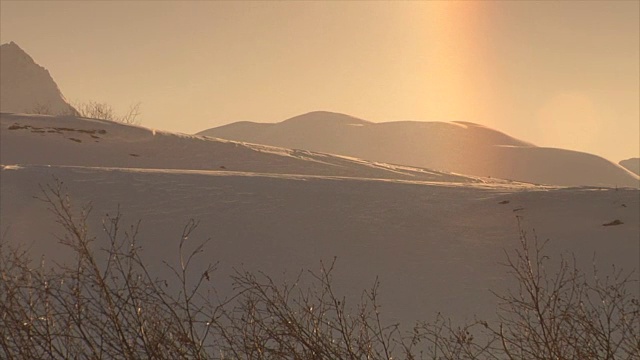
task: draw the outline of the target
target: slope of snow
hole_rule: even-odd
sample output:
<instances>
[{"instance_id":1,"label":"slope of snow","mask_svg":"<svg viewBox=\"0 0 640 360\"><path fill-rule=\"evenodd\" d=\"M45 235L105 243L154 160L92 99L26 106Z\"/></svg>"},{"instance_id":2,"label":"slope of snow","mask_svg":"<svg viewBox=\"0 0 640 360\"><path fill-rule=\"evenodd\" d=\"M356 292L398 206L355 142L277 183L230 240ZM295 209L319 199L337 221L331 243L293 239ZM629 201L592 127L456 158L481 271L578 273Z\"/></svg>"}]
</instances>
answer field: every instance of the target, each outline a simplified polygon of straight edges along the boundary
<instances>
[{"instance_id":1,"label":"slope of snow","mask_svg":"<svg viewBox=\"0 0 640 360\"><path fill-rule=\"evenodd\" d=\"M378 275L381 282L381 301L386 319L410 324L417 319L431 320L438 310L457 319L493 316L496 302L488 289L500 291L510 284L501 265L505 251L512 251L518 244L517 216L527 230L535 229L541 239L549 238L548 253L554 263L562 253L575 252L579 265L588 272L596 253L599 268L606 270L613 264L628 271L639 268L640 197L637 189L558 188L461 175L368 161L355 158L164 132L114 122L65 116L0 114L0 229L4 241L25 245L36 259L44 254L47 261L70 261L70 253L54 239L61 232L42 202L36 199L42 187L60 178L69 190L74 205L91 203L94 211L90 223L98 247L103 238L101 216L114 213L119 207L130 224L142 219L139 242L157 277L170 277L162 261L175 263L177 244L183 227L191 217L201 221L193 243L210 237L214 239L198 263L221 261L214 283L222 296L232 287L227 276L238 268L269 273L278 281L294 278L301 269L319 270L320 262L338 261L334 278L337 291L355 302ZM473 124L450 124L455 128L467 129ZM602 226L615 220L622 222L616 226Z\"/></svg>"},{"instance_id":2,"label":"slope of snow","mask_svg":"<svg viewBox=\"0 0 640 360\"><path fill-rule=\"evenodd\" d=\"M619 165L636 174L636 175L640 175L640 158L632 158L624 160L623 160L619 162Z\"/></svg>"},{"instance_id":3,"label":"slope of snow","mask_svg":"<svg viewBox=\"0 0 640 360\"><path fill-rule=\"evenodd\" d=\"M236 123L203 131L198 134L213 136L233 140L352 156L369 160L427 168L486 177L494 177L535 183L568 186L640 187L640 178L616 164L597 156L580 152L551 148L541 148L481 125L465 122L446 123L442 122L415 122L409 121L378 123L372 123L345 115L322 112L315 112L296 117L276 124Z\"/></svg>"},{"instance_id":4,"label":"slope of snow","mask_svg":"<svg viewBox=\"0 0 640 360\"><path fill-rule=\"evenodd\" d=\"M559 189L541 188L475 187L465 185L415 183L385 180L213 171L198 171L22 165L2 167L1 208L4 239L30 247L33 257L45 254L47 261L69 261L69 255L52 235L61 233L42 203L32 197L39 194L39 186L51 183L54 177L61 179L69 189L73 203L78 206L90 201L94 210L91 224L98 247L102 240L100 217L107 213L113 214L119 206L129 224L142 219L139 242L158 277L169 276L160 263L165 260L175 264L177 244L183 227L190 218L200 220L200 226L190 241L197 242L213 238L200 261L221 262L214 283L223 293L230 285L226 277L235 268L265 271L279 281L295 277L301 269L319 270L320 261L329 262L337 256L337 267L334 277L337 289L354 301L359 299L360 292L380 276L382 310L389 320L410 324L417 319L430 320L438 310L457 319L493 316L496 303L488 289L500 290L509 284L504 270L498 263L504 261L504 252L518 247L517 215L526 229L535 231L542 240L549 238L548 251L552 262L558 261L561 253L574 252L581 267L590 272L594 252L600 269L605 272L612 264L629 271L638 268L640 221L638 190L581 188ZM619 219L623 224L616 226L601 225Z\"/></svg>"},{"instance_id":5,"label":"slope of snow","mask_svg":"<svg viewBox=\"0 0 640 360\"><path fill-rule=\"evenodd\" d=\"M17 112L63 114L76 114L75 110L66 100L48 71L37 63L14 42L0 45L0 112Z\"/></svg>"},{"instance_id":6,"label":"slope of snow","mask_svg":"<svg viewBox=\"0 0 640 360\"><path fill-rule=\"evenodd\" d=\"M341 156L242 143L205 137L169 133L110 121L79 118L71 116L26 115L2 113L0 117L0 163L7 165L14 164L64 165L106 167L239 171L264 173L295 174L353 177L414 180L423 181L478 183L512 183L506 181L461 175L416 168L379 163Z\"/></svg>"}]
</instances>

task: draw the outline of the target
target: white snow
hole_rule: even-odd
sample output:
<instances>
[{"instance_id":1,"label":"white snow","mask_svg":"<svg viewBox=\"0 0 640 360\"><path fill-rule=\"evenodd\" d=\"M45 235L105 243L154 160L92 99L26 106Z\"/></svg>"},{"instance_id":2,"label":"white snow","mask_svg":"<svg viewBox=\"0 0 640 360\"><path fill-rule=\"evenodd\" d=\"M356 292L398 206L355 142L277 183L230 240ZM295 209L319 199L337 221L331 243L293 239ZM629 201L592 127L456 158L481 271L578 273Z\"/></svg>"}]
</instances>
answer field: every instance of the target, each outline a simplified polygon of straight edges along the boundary
<instances>
[{"instance_id":1,"label":"white snow","mask_svg":"<svg viewBox=\"0 0 640 360\"><path fill-rule=\"evenodd\" d=\"M233 140L291 148L297 148L356 157L370 160L472 175L508 179L541 184L572 186L640 187L640 178L634 174L608 160L591 154L554 148L542 148L482 125L466 122L432 122L402 121L374 123L341 114L325 112L313 112L273 124L262 124L247 122L236 123L201 131L199 135L207 135Z\"/></svg>"},{"instance_id":2,"label":"white snow","mask_svg":"<svg viewBox=\"0 0 640 360\"><path fill-rule=\"evenodd\" d=\"M637 158L631 158L624 160L620 161L619 164L620 165L636 175L640 175L640 158L635 157Z\"/></svg>"},{"instance_id":3,"label":"white snow","mask_svg":"<svg viewBox=\"0 0 640 360\"><path fill-rule=\"evenodd\" d=\"M439 311L456 319L493 316L496 303L488 289L500 290L509 284L500 262L518 243L517 215L527 230L535 229L540 239L550 239L548 248L552 263L568 252L574 252L580 265L589 272L594 253L600 269L606 270L613 264L627 270L638 270L640 246L640 192L636 189L542 186L389 164L327 154L157 131L106 121L75 118L2 113L0 119L1 232L8 242L25 244L37 259L41 253L51 260L67 261L69 254L52 236L61 232L42 202L35 199L41 186L52 182L54 177L64 181L76 206L91 202L94 216L90 224L101 243L100 217L120 207L130 225L141 218L140 243L157 276L168 276L161 261L177 261L177 243L183 227L191 217L201 221L193 242L212 237L201 262L220 262L216 285L223 292L231 286L225 276L235 268L263 271L279 279L295 277L302 268L318 270L321 260L328 262L337 256L337 269L334 278L338 290L357 302L361 291L380 276L383 315L409 325L416 319L430 320ZM624 223L617 226L601 226L616 219Z\"/></svg>"},{"instance_id":4,"label":"white snow","mask_svg":"<svg viewBox=\"0 0 640 360\"><path fill-rule=\"evenodd\" d=\"M261 145L250 144L201 136L170 133L103 120L85 119L68 116L26 115L2 113L0 117L0 129L2 133L0 148L3 164L35 164L170 169L243 171L247 172L338 176L466 183L519 183L495 179L491 179L374 162L348 157Z\"/></svg>"}]
</instances>

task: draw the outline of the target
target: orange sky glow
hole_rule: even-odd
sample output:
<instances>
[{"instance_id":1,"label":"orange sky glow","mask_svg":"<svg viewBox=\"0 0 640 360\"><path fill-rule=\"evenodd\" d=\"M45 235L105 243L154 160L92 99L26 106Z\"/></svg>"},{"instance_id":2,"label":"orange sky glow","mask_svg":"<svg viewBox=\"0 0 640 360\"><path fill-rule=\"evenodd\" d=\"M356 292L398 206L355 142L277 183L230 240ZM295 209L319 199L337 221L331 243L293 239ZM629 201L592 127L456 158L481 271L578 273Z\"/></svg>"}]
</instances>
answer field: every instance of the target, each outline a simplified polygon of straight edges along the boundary
<instances>
[{"instance_id":1,"label":"orange sky glow","mask_svg":"<svg viewBox=\"0 0 640 360\"><path fill-rule=\"evenodd\" d=\"M537 145L567 148L594 153L615 161L640 156L640 1L524 1L332 2L211 2L190 1L146 2L2 1L0 5L0 42L14 41L50 72L70 101L104 101L123 111L132 103L141 102L142 125L166 130L191 133L236 121L275 122L318 109L339 112L374 121L416 120L427 121L468 121L480 123Z\"/></svg>"}]
</instances>

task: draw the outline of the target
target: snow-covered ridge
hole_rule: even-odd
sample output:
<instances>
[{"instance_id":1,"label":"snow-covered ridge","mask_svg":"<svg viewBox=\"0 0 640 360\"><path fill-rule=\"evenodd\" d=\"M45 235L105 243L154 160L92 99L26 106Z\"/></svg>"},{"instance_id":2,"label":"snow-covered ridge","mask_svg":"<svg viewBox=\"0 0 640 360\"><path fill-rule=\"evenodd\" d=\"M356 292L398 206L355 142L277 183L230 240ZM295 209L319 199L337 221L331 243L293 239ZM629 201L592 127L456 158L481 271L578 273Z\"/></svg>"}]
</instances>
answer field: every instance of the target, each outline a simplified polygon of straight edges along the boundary
<instances>
[{"instance_id":1,"label":"snow-covered ridge","mask_svg":"<svg viewBox=\"0 0 640 360\"><path fill-rule=\"evenodd\" d=\"M322 112L313 112L273 124L263 124L247 122L235 123L202 131L198 134L248 142L351 156L364 159L484 177L510 179L533 183L568 186L640 187L640 178L617 164L593 154L554 148L542 148L482 125L466 122L435 122L401 121L374 123L341 114Z\"/></svg>"},{"instance_id":2,"label":"snow-covered ridge","mask_svg":"<svg viewBox=\"0 0 640 360\"><path fill-rule=\"evenodd\" d=\"M529 186L515 182L442 172L407 166L395 165L303 150L290 149L225 140L202 136L169 133L105 120L88 119L71 116L56 116L1 113L0 117L1 143L0 162L5 165L14 164L65 165L95 167L167 169L205 170L328 176L370 178L422 181Z\"/></svg>"},{"instance_id":3,"label":"snow-covered ridge","mask_svg":"<svg viewBox=\"0 0 640 360\"><path fill-rule=\"evenodd\" d=\"M631 172L635 173L636 175L640 175L640 158L628 158L630 159L623 160L619 162L619 164Z\"/></svg>"}]
</instances>

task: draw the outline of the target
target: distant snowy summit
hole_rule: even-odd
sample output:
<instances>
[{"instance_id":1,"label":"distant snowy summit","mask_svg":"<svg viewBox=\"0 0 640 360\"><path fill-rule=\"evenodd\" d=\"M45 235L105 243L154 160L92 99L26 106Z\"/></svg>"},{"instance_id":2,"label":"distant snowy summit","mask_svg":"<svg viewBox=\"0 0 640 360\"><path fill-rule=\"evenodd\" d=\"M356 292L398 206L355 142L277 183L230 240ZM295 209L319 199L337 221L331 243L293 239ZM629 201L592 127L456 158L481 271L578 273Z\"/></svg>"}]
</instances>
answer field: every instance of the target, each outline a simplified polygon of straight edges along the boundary
<instances>
[{"instance_id":1,"label":"distant snowy summit","mask_svg":"<svg viewBox=\"0 0 640 360\"><path fill-rule=\"evenodd\" d=\"M640 158L631 158L629 159L620 161L619 164L623 167L636 174L636 175L640 175Z\"/></svg>"},{"instance_id":2,"label":"distant snowy summit","mask_svg":"<svg viewBox=\"0 0 640 360\"><path fill-rule=\"evenodd\" d=\"M0 112L30 113L65 114L77 114L76 110L68 103L47 69L39 65L22 49L14 42L0 45Z\"/></svg>"},{"instance_id":3,"label":"distant snowy summit","mask_svg":"<svg viewBox=\"0 0 640 360\"><path fill-rule=\"evenodd\" d=\"M296 149L301 149L355 157L372 161L418 167L475 176L490 177L540 184L568 186L640 187L640 178L618 165L596 155L563 149L539 147L485 126L468 122L440 122L400 121L375 123L340 113L317 111L301 115L278 123L239 122L202 131L198 134L239 141Z\"/></svg>"}]
</instances>

